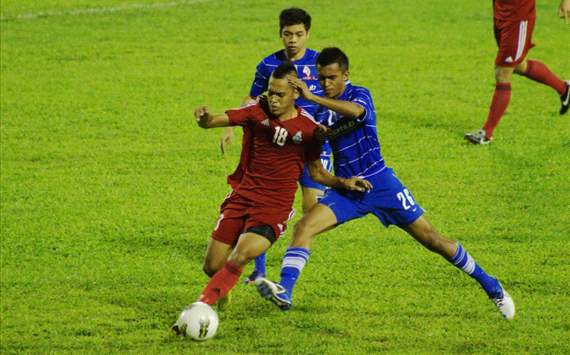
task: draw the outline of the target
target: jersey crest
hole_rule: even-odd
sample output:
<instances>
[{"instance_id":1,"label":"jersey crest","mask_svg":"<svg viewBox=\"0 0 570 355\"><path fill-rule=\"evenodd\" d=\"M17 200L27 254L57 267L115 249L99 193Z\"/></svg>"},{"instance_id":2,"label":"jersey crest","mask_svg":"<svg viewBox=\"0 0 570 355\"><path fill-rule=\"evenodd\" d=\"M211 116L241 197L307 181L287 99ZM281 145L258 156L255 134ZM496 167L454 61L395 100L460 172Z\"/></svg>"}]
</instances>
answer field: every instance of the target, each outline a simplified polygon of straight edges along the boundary
<instances>
[{"instance_id":1,"label":"jersey crest","mask_svg":"<svg viewBox=\"0 0 570 355\"><path fill-rule=\"evenodd\" d=\"M299 131L294 135L293 134L292 141L296 144L301 144L303 140L302 136L302 132L300 131Z\"/></svg>"}]
</instances>

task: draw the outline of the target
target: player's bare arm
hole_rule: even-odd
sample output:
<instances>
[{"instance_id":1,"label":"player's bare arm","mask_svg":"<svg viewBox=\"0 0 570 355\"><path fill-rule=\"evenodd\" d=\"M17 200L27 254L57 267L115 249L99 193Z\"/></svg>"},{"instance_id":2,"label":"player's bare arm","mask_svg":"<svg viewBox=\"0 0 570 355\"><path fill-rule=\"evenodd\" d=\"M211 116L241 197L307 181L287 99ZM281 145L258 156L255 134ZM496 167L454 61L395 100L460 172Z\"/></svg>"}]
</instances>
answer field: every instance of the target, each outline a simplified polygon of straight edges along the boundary
<instances>
[{"instance_id":1,"label":"player's bare arm","mask_svg":"<svg viewBox=\"0 0 570 355\"><path fill-rule=\"evenodd\" d=\"M558 10L558 15L559 17L564 19L567 25L570 17L570 0L561 0Z\"/></svg>"},{"instance_id":2,"label":"player's bare arm","mask_svg":"<svg viewBox=\"0 0 570 355\"><path fill-rule=\"evenodd\" d=\"M323 97L315 95L310 91L305 82L293 76L288 76L289 83L298 91L299 95L305 99L326 107L338 113L347 118L359 118L365 111L363 107L352 102L327 97Z\"/></svg>"},{"instance_id":3,"label":"player's bare arm","mask_svg":"<svg viewBox=\"0 0 570 355\"><path fill-rule=\"evenodd\" d=\"M230 125L229 117L225 114L211 114L206 106L201 106L196 108L194 114L197 122L200 127L205 128L226 127Z\"/></svg>"},{"instance_id":4,"label":"player's bare arm","mask_svg":"<svg viewBox=\"0 0 570 355\"><path fill-rule=\"evenodd\" d=\"M372 190L372 184L368 181L359 177L352 177L348 179L335 176L329 173L323 166L319 158L312 161L307 162L311 178L320 184L334 188L346 189L346 190L363 192Z\"/></svg>"},{"instance_id":5,"label":"player's bare arm","mask_svg":"<svg viewBox=\"0 0 570 355\"><path fill-rule=\"evenodd\" d=\"M234 127L231 126L226 128L220 138L220 145L221 153L224 154L228 146L233 142L234 134ZM256 98L249 95L248 95L242 99L241 103L241 107L249 105L256 102L257 100Z\"/></svg>"}]
</instances>

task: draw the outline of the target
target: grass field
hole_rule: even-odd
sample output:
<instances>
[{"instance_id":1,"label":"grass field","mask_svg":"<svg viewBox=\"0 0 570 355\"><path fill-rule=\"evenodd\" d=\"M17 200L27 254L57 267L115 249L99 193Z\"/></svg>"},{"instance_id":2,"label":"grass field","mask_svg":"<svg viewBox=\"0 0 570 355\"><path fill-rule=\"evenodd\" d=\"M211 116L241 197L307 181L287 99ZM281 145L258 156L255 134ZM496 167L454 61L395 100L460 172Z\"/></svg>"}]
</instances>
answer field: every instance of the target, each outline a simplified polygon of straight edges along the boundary
<instances>
[{"instance_id":1,"label":"grass field","mask_svg":"<svg viewBox=\"0 0 570 355\"><path fill-rule=\"evenodd\" d=\"M283 314L241 284L234 290L232 307L220 314L221 324L215 340L200 344L173 336L168 329L182 307L196 299L208 279L201 271L202 257L222 199L229 190L224 180L238 162L239 144L235 143L225 157L218 152L219 131L198 129L191 115L195 106L208 103L214 112L236 106L248 90L259 59L280 48L276 14L292 3L283 1L74 0L3 0L1 7L1 218L1 288L0 353L117 353L346 353L570 353L570 116L558 117L559 97L549 88L516 76L510 106L491 146L477 147L463 143L462 132L480 127L486 115L493 89L493 60L496 49L492 33L491 1L417 1L296 1L313 15L310 47L317 49L332 45L342 47L351 59L351 82L370 88L377 106L379 134L384 156L426 210L429 218L443 234L459 239L485 269L500 278L517 303L516 320L505 322L472 280L420 246L397 228L384 229L373 217L349 223L319 237L296 291L294 310ZM570 29L554 16L558 1L538 0L532 57L542 59L554 71L570 79ZM290 239L290 232L268 254L270 276L277 277L283 252Z\"/></svg>"}]
</instances>

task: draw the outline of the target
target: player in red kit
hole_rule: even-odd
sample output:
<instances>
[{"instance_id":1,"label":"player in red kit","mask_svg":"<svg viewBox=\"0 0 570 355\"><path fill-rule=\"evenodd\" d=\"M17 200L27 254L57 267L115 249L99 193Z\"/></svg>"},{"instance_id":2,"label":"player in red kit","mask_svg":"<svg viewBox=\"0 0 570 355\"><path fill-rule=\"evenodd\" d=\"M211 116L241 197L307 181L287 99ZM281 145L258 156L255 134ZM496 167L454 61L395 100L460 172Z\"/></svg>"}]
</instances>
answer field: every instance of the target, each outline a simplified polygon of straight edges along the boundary
<instances>
[{"instance_id":1,"label":"player in red kit","mask_svg":"<svg viewBox=\"0 0 570 355\"><path fill-rule=\"evenodd\" d=\"M559 113L563 115L567 112L570 106L570 81L563 81L543 63L537 60L526 59L527 52L533 47L532 36L536 18L535 0L494 0L494 33L498 47L498 51L495 61L495 70L496 86L487 119L481 130L464 134L465 139L474 144L489 144L493 137L493 133L507 108L511 97L511 80L513 72L551 87L560 95L561 105ZM558 10L559 16L567 20L570 13L570 0L562 0Z\"/></svg>"},{"instance_id":2,"label":"player in red kit","mask_svg":"<svg viewBox=\"0 0 570 355\"><path fill-rule=\"evenodd\" d=\"M249 261L267 250L284 232L291 212L298 181L306 163L312 178L319 183L327 186L358 191L370 190L371 186L368 181L355 177L348 179L333 176L322 166L320 158L322 140L318 137L319 127L309 114L294 105L298 93L288 82L286 75L297 75L292 62L284 62L273 73L269 81L267 97L240 109L228 110L225 114L215 115L209 113L206 107L196 108L195 115L200 127L207 128L237 125L248 127L251 137L242 154L244 168L240 174L229 179L234 191L222 203L220 216L210 239L204 263L204 270L211 278L199 297L199 301L213 306L236 285L244 267ZM180 333L181 319L172 327L175 332Z\"/></svg>"}]
</instances>

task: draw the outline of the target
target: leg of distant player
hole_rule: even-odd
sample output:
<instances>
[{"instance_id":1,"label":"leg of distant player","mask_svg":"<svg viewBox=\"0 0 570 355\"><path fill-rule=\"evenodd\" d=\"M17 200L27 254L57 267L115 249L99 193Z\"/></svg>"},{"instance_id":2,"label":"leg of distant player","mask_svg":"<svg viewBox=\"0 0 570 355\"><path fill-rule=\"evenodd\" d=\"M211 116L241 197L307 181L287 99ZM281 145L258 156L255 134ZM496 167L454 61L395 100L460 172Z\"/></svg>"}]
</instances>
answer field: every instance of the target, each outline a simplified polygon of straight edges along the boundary
<instances>
[{"instance_id":1,"label":"leg of distant player","mask_svg":"<svg viewBox=\"0 0 570 355\"><path fill-rule=\"evenodd\" d=\"M212 305L216 303L220 298L225 296L236 284L240 277L244 267L249 261L267 250L271 246L271 242L265 237L256 233L247 232L241 235L236 246L232 251L229 257L221 269L215 273L203 291L200 297L200 301Z\"/></svg>"},{"instance_id":2,"label":"leg of distant player","mask_svg":"<svg viewBox=\"0 0 570 355\"><path fill-rule=\"evenodd\" d=\"M555 74L543 63L537 60L528 59L524 61L515 67L514 73L521 75L550 87L556 91L561 98L561 107L559 112L561 115L566 113L570 106L569 99L570 95L569 90L570 86L570 82L566 82L561 79Z\"/></svg>"},{"instance_id":3,"label":"leg of distant player","mask_svg":"<svg viewBox=\"0 0 570 355\"><path fill-rule=\"evenodd\" d=\"M409 225L401 227L425 247L431 251L439 254L455 266L462 270L477 281L497 306L505 318L512 319L515 311L513 301L496 279L490 276L480 267L463 247L457 242L446 238L438 233L423 215Z\"/></svg>"},{"instance_id":4,"label":"leg of distant player","mask_svg":"<svg viewBox=\"0 0 570 355\"><path fill-rule=\"evenodd\" d=\"M563 81L550 71L548 67L538 60L525 60L527 52L532 48L532 34L534 27L534 19L504 23L495 19L495 37L499 50L495 62L496 68L495 72L496 86L487 120L481 130L465 134L465 139L475 144L487 144L491 142L494 131L502 117L509 103L511 95L511 79L514 72L551 87L560 95L561 103L560 114L565 114L570 106L570 83Z\"/></svg>"},{"instance_id":5,"label":"leg of distant player","mask_svg":"<svg viewBox=\"0 0 570 355\"><path fill-rule=\"evenodd\" d=\"M495 73L496 85L491 104L487 119L482 129L485 131L487 140L491 140L495 129L507 108L511 97L511 81L514 68L512 67L505 67L497 66L495 69Z\"/></svg>"},{"instance_id":6,"label":"leg of distant player","mask_svg":"<svg viewBox=\"0 0 570 355\"><path fill-rule=\"evenodd\" d=\"M553 88L561 97L561 105L560 114L566 113L570 105L568 102L570 84L562 80L550 71L547 66L540 62L535 60L525 60L514 67L507 67L497 66L495 70L496 86L487 119L482 129L484 132L485 137L478 137L482 140L478 143L487 143L491 141L494 131L508 106L511 96L511 82L513 72L549 86Z\"/></svg>"},{"instance_id":7,"label":"leg of distant player","mask_svg":"<svg viewBox=\"0 0 570 355\"><path fill-rule=\"evenodd\" d=\"M555 74L543 63L537 60L531 60L526 60L518 65L515 69L515 73L524 76L537 82L541 83L550 87L553 89L561 96L566 92L567 87L566 83L562 80Z\"/></svg>"},{"instance_id":8,"label":"leg of distant player","mask_svg":"<svg viewBox=\"0 0 570 355\"><path fill-rule=\"evenodd\" d=\"M308 261L310 254L310 248L315 236L336 226L337 222L337 218L333 212L328 206L321 204L317 204L294 226L293 238L291 243L284 256L281 269L281 278L278 284L265 279L259 279L256 283L257 288L262 297L269 299L283 310L287 310L291 307L291 303L293 289L305 265Z\"/></svg>"}]
</instances>

